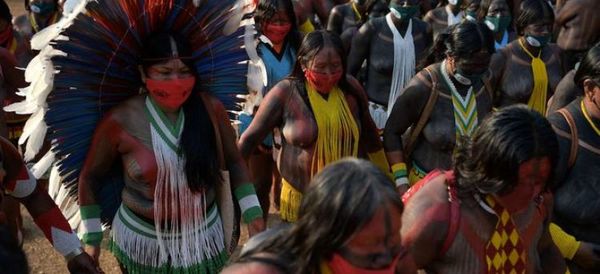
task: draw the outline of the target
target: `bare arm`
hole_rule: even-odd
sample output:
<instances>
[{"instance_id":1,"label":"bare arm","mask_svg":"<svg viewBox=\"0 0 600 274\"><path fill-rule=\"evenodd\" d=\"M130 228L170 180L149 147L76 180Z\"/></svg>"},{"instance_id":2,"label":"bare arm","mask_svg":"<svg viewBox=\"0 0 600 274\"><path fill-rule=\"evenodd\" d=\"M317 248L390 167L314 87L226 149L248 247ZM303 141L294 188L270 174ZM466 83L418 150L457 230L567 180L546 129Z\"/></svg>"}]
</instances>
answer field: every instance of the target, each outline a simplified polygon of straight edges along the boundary
<instances>
[{"instance_id":1,"label":"bare arm","mask_svg":"<svg viewBox=\"0 0 600 274\"><path fill-rule=\"evenodd\" d=\"M500 104L501 100L501 83L504 71L506 64L506 59L507 57L504 52L504 49L498 51L492 56L489 67L492 74L491 79L491 84L494 88L493 92L494 96L494 106L496 107Z\"/></svg>"},{"instance_id":2,"label":"bare arm","mask_svg":"<svg viewBox=\"0 0 600 274\"><path fill-rule=\"evenodd\" d=\"M358 106L360 110L361 127L360 140L361 146L369 153L374 153L379 151L383 148L378 132L378 130L369 113L368 104L368 99L365 91L358 81L353 77L348 75L348 81L353 87L355 91L355 97L357 101Z\"/></svg>"},{"instance_id":3,"label":"bare arm","mask_svg":"<svg viewBox=\"0 0 600 274\"><path fill-rule=\"evenodd\" d=\"M540 263L542 267L544 273L551 273L562 274L566 272L566 266L565 261L559 250L554 243L550 234L549 230L549 226L551 218L551 214L553 209L553 204L552 195L549 194L544 196L544 205L548 213L548 215L544 222L542 235L537 247L540 258Z\"/></svg>"},{"instance_id":4,"label":"bare arm","mask_svg":"<svg viewBox=\"0 0 600 274\"><path fill-rule=\"evenodd\" d=\"M355 77L356 77L362 65L364 60L368 57L370 50L370 45L372 36L376 31L370 20L366 23L362 25L352 40L352 44L350 52L348 59L348 64L347 73Z\"/></svg>"},{"instance_id":5,"label":"bare arm","mask_svg":"<svg viewBox=\"0 0 600 274\"><path fill-rule=\"evenodd\" d=\"M252 122L240 138L238 142L238 147L243 158L247 160L253 151L262 141L277 125L281 125L283 121L283 108L287 99L289 98L291 90L290 82L286 80L280 82L269 91L260 106Z\"/></svg>"},{"instance_id":6,"label":"bare arm","mask_svg":"<svg viewBox=\"0 0 600 274\"><path fill-rule=\"evenodd\" d=\"M330 0L310 0L312 3L313 10L314 10L320 21L323 25L327 24L328 20L329 14L333 7L333 2Z\"/></svg>"}]
</instances>

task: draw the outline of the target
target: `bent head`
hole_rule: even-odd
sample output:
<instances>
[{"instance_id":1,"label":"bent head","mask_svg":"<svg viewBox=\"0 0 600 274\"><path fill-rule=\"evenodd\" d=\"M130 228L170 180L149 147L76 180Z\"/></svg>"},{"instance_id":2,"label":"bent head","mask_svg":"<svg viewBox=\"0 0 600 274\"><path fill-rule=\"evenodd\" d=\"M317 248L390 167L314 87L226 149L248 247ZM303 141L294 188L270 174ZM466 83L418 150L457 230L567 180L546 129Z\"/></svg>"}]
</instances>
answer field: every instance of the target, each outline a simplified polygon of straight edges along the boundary
<instances>
[{"instance_id":1,"label":"bent head","mask_svg":"<svg viewBox=\"0 0 600 274\"><path fill-rule=\"evenodd\" d=\"M464 21L450 27L448 36L445 42L446 46L446 58L451 71L462 75L468 78L472 81L479 79L488 69L492 54L495 52L494 40L492 32L484 24L464 20Z\"/></svg>"},{"instance_id":2,"label":"bent head","mask_svg":"<svg viewBox=\"0 0 600 274\"><path fill-rule=\"evenodd\" d=\"M394 268L401 250L400 228L403 205L392 183L387 176L371 163L363 160L353 159L347 159L335 163L322 170L313 180L303 200L297 225L312 230L310 238L306 241L314 244L311 248L322 255L322 259L329 260L332 267L346 273L364 273L368 270L388 270Z\"/></svg>"},{"instance_id":3,"label":"bent head","mask_svg":"<svg viewBox=\"0 0 600 274\"><path fill-rule=\"evenodd\" d=\"M299 50L296 63L293 74L294 76L303 78L309 82L316 90L322 93L329 93L334 86L338 85L340 81L344 81L346 73L346 60L345 53L342 42L338 36L330 32L321 30L310 33L303 40Z\"/></svg>"},{"instance_id":4,"label":"bent head","mask_svg":"<svg viewBox=\"0 0 600 274\"><path fill-rule=\"evenodd\" d=\"M146 46L142 55L142 67L141 69L142 79L151 97L163 110L172 112L178 110L189 97L195 85L195 75L193 71L193 64L191 61L191 50L188 44L175 35L164 33L157 33L150 37L145 44Z\"/></svg>"},{"instance_id":5,"label":"bent head","mask_svg":"<svg viewBox=\"0 0 600 274\"><path fill-rule=\"evenodd\" d=\"M516 212L527 208L552 181L553 172L558 154L558 144L555 133L547 120L540 114L523 105L517 105L501 109L486 118L471 138L470 142L463 143L455 160L455 169L460 191L467 193L492 194L506 208L511 211Z\"/></svg>"}]
</instances>

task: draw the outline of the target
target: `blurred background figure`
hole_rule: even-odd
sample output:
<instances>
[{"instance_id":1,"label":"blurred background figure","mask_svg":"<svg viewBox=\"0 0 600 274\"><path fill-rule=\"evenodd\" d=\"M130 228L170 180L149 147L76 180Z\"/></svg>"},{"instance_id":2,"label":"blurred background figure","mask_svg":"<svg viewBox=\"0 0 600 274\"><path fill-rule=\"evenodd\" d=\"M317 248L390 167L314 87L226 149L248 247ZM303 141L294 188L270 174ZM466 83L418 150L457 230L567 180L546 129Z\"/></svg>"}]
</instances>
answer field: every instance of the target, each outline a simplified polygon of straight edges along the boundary
<instances>
[{"instance_id":1,"label":"blurred background figure","mask_svg":"<svg viewBox=\"0 0 600 274\"><path fill-rule=\"evenodd\" d=\"M450 26L458 23L463 20L465 16L464 9L468 3L465 3L464 0L441 0L436 8L431 10L427 12L423 18L424 21L430 24L433 30L433 36L434 38L441 33L446 31L446 28Z\"/></svg>"},{"instance_id":2,"label":"blurred background figure","mask_svg":"<svg viewBox=\"0 0 600 274\"><path fill-rule=\"evenodd\" d=\"M389 12L388 5L386 0L353 0L347 3L335 6L331 12L327 26L327 30L331 31L339 35L344 45L346 52L350 52L350 50L352 39L362 25L369 20L383 16Z\"/></svg>"},{"instance_id":3,"label":"blurred background figure","mask_svg":"<svg viewBox=\"0 0 600 274\"><path fill-rule=\"evenodd\" d=\"M494 33L495 46L496 50L504 48L509 43L515 39L517 35L512 29L512 19L511 10L506 0L482 0L478 11L477 20L484 22Z\"/></svg>"}]
</instances>

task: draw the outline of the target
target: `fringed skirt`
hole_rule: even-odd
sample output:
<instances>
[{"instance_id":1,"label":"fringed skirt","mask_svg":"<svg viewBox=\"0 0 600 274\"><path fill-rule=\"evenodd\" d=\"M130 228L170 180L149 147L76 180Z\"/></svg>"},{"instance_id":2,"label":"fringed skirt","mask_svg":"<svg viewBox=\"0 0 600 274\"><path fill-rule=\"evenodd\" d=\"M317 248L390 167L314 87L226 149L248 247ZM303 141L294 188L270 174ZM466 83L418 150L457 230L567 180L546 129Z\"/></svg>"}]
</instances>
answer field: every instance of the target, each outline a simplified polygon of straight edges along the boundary
<instances>
[{"instance_id":1,"label":"fringed skirt","mask_svg":"<svg viewBox=\"0 0 600 274\"><path fill-rule=\"evenodd\" d=\"M160 246L154 225L140 218L126 206L121 205L113 221L109 248L117 259L131 274L142 273L183 273L187 274L198 273L219 273L228 260L228 255L225 249L222 224L218 209L216 205L211 206L207 211L207 218L204 236L194 243L184 241L187 237L174 237L181 249L179 250L170 250L166 247L171 245ZM181 252L202 253L201 260L193 263L184 263L179 260ZM163 252L168 256L161 256Z\"/></svg>"},{"instance_id":2,"label":"fringed skirt","mask_svg":"<svg viewBox=\"0 0 600 274\"><path fill-rule=\"evenodd\" d=\"M287 181L282 176L282 185L280 197L280 216L282 221L289 222L295 222L298 218L298 214L302 200L303 194L295 188Z\"/></svg>"}]
</instances>

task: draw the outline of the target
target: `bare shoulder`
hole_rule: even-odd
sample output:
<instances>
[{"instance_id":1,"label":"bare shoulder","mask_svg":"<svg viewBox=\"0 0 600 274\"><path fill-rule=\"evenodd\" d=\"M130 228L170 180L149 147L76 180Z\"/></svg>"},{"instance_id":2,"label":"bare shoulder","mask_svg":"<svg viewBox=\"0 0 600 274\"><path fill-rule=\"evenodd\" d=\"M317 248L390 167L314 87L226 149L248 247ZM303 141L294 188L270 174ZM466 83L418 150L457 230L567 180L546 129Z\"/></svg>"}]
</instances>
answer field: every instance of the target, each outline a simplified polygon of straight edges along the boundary
<instances>
[{"instance_id":1,"label":"bare shoulder","mask_svg":"<svg viewBox=\"0 0 600 274\"><path fill-rule=\"evenodd\" d=\"M106 114L105 118L115 121L123 126L127 126L133 118L138 119L141 115L145 115L145 102L146 94L141 94L132 97L125 101L114 107Z\"/></svg>"}]
</instances>

